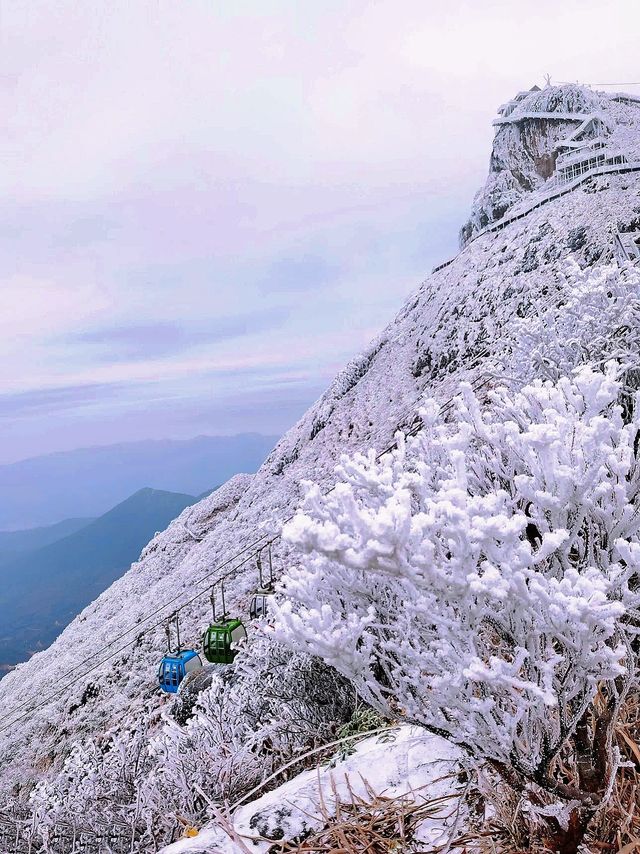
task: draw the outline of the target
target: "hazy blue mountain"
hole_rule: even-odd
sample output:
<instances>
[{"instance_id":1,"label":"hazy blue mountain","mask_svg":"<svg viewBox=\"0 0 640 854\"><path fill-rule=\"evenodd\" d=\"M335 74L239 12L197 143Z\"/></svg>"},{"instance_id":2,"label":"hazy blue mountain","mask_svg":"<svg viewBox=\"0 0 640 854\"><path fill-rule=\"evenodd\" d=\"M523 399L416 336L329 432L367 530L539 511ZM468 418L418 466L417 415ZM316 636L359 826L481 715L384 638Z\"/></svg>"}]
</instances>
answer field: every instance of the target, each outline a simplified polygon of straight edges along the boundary
<instances>
[{"instance_id":1,"label":"hazy blue mountain","mask_svg":"<svg viewBox=\"0 0 640 854\"><path fill-rule=\"evenodd\" d=\"M21 554L41 548L74 533L95 520L90 518L77 518L67 519L50 526L13 531L0 531L0 564L5 563Z\"/></svg>"},{"instance_id":2,"label":"hazy blue mountain","mask_svg":"<svg viewBox=\"0 0 640 854\"><path fill-rule=\"evenodd\" d=\"M0 531L50 525L64 519L82 516L97 517L142 487L197 495L241 471L255 472L276 442L276 437L252 433L232 436L203 436L184 441L172 440L145 441L82 449L32 458L0 467Z\"/></svg>"},{"instance_id":3,"label":"hazy blue mountain","mask_svg":"<svg viewBox=\"0 0 640 854\"><path fill-rule=\"evenodd\" d=\"M0 670L28 657L29 653L48 645L69 621L126 570L157 531L162 530L188 506L197 500L194 496L144 488L97 519L65 537L0 565Z\"/></svg>"}]
</instances>

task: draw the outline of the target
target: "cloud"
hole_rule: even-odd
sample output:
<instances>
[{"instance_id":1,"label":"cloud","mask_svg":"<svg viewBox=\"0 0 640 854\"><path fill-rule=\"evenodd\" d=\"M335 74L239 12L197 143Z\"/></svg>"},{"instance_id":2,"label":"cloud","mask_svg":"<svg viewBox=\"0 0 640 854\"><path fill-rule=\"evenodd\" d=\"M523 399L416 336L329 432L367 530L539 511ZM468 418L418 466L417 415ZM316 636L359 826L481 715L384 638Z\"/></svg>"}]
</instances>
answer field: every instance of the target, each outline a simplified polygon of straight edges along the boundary
<instances>
[{"instance_id":1,"label":"cloud","mask_svg":"<svg viewBox=\"0 0 640 854\"><path fill-rule=\"evenodd\" d=\"M254 311L229 317L213 318L207 321L206 328L189 328L173 323L138 324L107 327L78 332L68 338L68 343L78 343L88 361L107 362L135 362L171 356L204 347L210 348L223 341L229 341L277 329L284 321L286 314L282 309L267 309L263 311Z\"/></svg>"},{"instance_id":2,"label":"cloud","mask_svg":"<svg viewBox=\"0 0 640 854\"><path fill-rule=\"evenodd\" d=\"M20 418L45 415L49 417L63 411L75 411L90 404L98 402L103 403L106 399L116 397L125 386L113 384L88 384L77 386L70 386L35 390L9 394L0 394L0 418L20 419Z\"/></svg>"},{"instance_id":3,"label":"cloud","mask_svg":"<svg viewBox=\"0 0 640 854\"><path fill-rule=\"evenodd\" d=\"M636 79L638 9L632 0L615 2L616 14L604 15L597 0L490 2L423 0L296 3L285 0L167 3L145 0L94 5L67 0L42 0L36 5L7 0L2 7L4 77L0 78L0 108L3 118L0 230L0 338L1 452L6 459L118 435L118 440L189 429L209 433L233 428L241 410L251 429L285 430L299 408L390 319L432 266L455 250L457 229L487 168L495 107L521 88L543 80L544 72L565 79Z\"/></svg>"}]
</instances>

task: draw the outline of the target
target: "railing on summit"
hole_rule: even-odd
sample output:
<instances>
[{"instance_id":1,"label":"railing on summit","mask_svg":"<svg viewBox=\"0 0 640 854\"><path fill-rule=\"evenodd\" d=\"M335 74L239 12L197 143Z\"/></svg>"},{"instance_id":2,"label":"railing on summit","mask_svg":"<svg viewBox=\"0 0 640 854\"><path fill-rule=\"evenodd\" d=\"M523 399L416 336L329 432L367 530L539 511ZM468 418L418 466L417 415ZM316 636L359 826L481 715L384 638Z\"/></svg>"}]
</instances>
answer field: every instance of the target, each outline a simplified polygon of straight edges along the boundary
<instances>
[{"instance_id":1,"label":"railing on summit","mask_svg":"<svg viewBox=\"0 0 640 854\"><path fill-rule=\"evenodd\" d=\"M558 188L549 191L521 210L507 215L477 232L465 242L461 252L471 244L485 234L500 230L512 223L528 215L543 205L576 189L587 180L593 177L610 174L621 174L640 171L640 162L636 161L628 163L618 163L591 169L579 175L572 180L562 185L555 180L553 186ZM451 264L460 256L459 252L455 257L444 262L432 269L432 274L437 273Z\"/></svg>"}]
</instances>

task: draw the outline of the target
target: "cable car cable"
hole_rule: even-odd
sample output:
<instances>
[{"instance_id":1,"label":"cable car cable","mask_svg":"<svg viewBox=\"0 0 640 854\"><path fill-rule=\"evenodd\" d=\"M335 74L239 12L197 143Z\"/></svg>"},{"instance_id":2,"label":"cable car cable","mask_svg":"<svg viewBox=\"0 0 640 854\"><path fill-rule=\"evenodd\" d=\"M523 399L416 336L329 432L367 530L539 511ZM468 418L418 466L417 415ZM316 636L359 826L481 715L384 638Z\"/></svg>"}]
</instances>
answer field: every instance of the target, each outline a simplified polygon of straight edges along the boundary
<instances>
[{"instance_id":1,"label":"cable car cable","mask_svg":"<svg viewBox=\"0 0 640 854\"><path fill-rule=\"evenodd\" d=\"M199 585L210 578L215 573L244 554L248 549L251 553L238 564L215 580L214 584L222 581L253 559L254 550L269 534L265 533L261 536L195 582L194 585ZM159 621L144 628L135 639L129 641L101 660L94 664L77 678L83 679L133 644L136 640L164 623L168 617L164 615ZM123 632L103 647L102 652L130 633L139 629L140 625L167 608L185 594L178 594L140 620L135 625ZM60 685L57 691L46 696L42 701L31 707L27 711L0 727L0 735L33 712L39 711L55 699L60 697ZM61 676L62 680L82 668L83 664L95 659L101 653L94 653ZM179 611L196 601L207 592L206 588L180 605ZM397 440L378 454L375 461L398 447ZM457 393L440 407L440 415L449 408L457 397ZM478 385L478 379L471 383L472 388L478 390L490 381L484 378ZM404 435L409 436L415 435L423 428L420 423L410 430ZM278 524L282 527L294 518L298 510ZM282 534L276 533L270 537L265 545L275 542ZM475 368L482 357L489 354L489 347L476 358ZM24 708L30 701L26 701L14 708L13 713ZM323 494L328 495L337 487L336 483ZM63 686L62 690L72 687L75 681ZM424 396L424 391L416 401L420 401Z\"/></svg>"},{"instance_id":2,"label":"cable car cable","mask_svg":"<svg viewBox=\"0 0 640 854\"><path fill-rule=\"evenodd\" d=\"M56 692L45 696L42 701L28 709L20 715L12 718L10 722L3 725L0 729L0 734L4 732L34 712L38 711L45 707L55 699L60 697L60 691L72 687L76 680L74 680L67 684L57 688ZM127 642L93 665L76 679L83 679L95 670L114 658L120 653L127 649L134 643L136 639ZM147 627L141 634L141 636L164 624L167 617L163 617L162 619ZM208 592L207 588L194 596L182 605L181 609L194 602ZM253 555L249 555L233 570L241 568L246 563L253 559ZM22 706L15 709L19 711Z\"/></svg>"},{"instance_id":3,"label":"cable car cable","mask_svg":"<svg viewBox=\"0 0 640 854\"><path fill-rule=\"evenodd\" d=\"M164 623L168 615L164 615L159 621L147 626L133 639L124 644L112 653L94 664L77 678L84 678L133 644L136 640ZM48 695L40 702L18 717L12 717L10 722L0 727L0 735L31 713L45 707L50 702L60 696L60 685L57 691ZM103 652L118 641L140 627L141 622L145 622L171 605L184 594L178 594L145 617L140 622L120 634L100 651ZM269 534L265 534L261 537L193 583L197 585L208 579L215 573L264 540ZM221 582L254 558L252 552L238 564L218 578L214 583ZM96 658L101 653L94 653L61 676L61 680L74 673L86 663ZM201 598L209 590L206 588L181 604L177 610L181 610ZM397 441L385 449L377 456L376 461L397 447ZM440 409L440 414L448 409L455 400L456 395L444 403ZM419 424L414 428L407 432L407 436L416 435L423 426ZM478 384L477 379L472 385L472 389L477 385L477 390L488 383L487 379ZM283 526L294 518L297 510L279 524ZM265 545L270 544L282 536L278 533L271 537ZM14 713L19 711L27 705L29 701L25 701L14 709ZM331 488L325 491L325 495L329 494L336 488L335 483ZM76 679L63 687L62 690L72 687Z\"/></svg>"},{"instance_id":4,"label":"cable car cable","mask_svg":"<svg viewBox=\"0 0 640 854\"><path fill-rule=\"evenodd\" d=\"M165 614L160 622L144 627L143 631L139 631L147 621L151 619L179 600L185 594L181 592L146 615L138 618L136 624L123 631L103 646L100 651L87 656L73 667L61 674L58 679L62 680L70 676L90 662L94 660L105 651L129 634L138 631L138 637L142 636L148 631L156 627L168 618ZM265 533L200 578L193 582L193 586L198 586L211 578L211 576L240 557L249 550L253 552L269 534ZM376 460L398 447L396 441L377 455ZM243 562L226 573L214 582L225 579L247 562ZM473 369L485 355L489 355L489 348L485 348L476 358ZM408 408L414 408L424 398L424 389L418 398ZM295 512L281 522L277 523L280 528L295 517ZM451 398L441 406L441 412L445 411L455 399ZM198 595L182 604L180 608L186 607L202 595ZM278 539L280 535L276 534L261 547L263 548ZM27 700L15 707L14 712L19 711L30 702ZM420 428L419 424L417 429L408 431L405 435L416 435ZM335 488L335 484L324 493L328 494ZM94 669L90 668L82 678ZM0 727L0 733L5 729ZM192 536L191 531L186 531ZM137 638L130 642L134 643Z\"/></svg>"},{"instance_id":5,"label":"cable car cable","mask_svg":"<svg viewBox=\"0 0 640 854\"><path fill-rule=\"evenodd\" d=\"M173 604L185 594L181 592L148 614L140 618L136 624L125 630L101 647L99 651L93 653L59 676L59 680L63 680L74 673L85 665L101 655L105 651L132 632L139 631L145 623ZM244 554L247 550L251 550L251 557L255 548L269 535L265 533L258 539L251 543L216 567L208 574L193 582L193 586L199 586L213 574L226 566ZM138 637L161 624L166 620L168 615L164 615L160 622L147 626L139 633ZM15 707L15 711L19 711L30 702L28 700ZM246 562L245 561L222 577L225 578ZM180 608L190 604L197 597L182 604ZM134 643L137 638L129 642ZM1 733L4 728L0 728Z\"/></svg>"}]
</instances>

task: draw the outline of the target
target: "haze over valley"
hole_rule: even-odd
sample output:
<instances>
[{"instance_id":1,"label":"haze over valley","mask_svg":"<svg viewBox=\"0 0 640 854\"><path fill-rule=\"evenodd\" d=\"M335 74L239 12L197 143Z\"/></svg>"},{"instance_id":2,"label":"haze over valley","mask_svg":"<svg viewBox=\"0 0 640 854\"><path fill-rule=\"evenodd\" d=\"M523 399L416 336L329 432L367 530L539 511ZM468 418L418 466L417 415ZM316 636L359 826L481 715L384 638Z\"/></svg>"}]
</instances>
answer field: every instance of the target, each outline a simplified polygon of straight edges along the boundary
<instances>
[{"instance_id":1,"label":"haze over valley","mask_svg":"<svg viewBox=\"0 0 640 854\"><path fill-rule=\"evenodd\" d=\"M98 516L143 487L197 495L225 481L235 473L255 471L275 444L277 437L253 433L233 436L201 436L188 440L153 440L85 448L32 458L0 466L0 532L4 531L49 526L77 516Z\"/></svg>"},{"instance_id":2,"label":"haze over valley","mask_svg":"<svg viewBox=\"0 0 640 854\"><path fill-rule=\"evenodd\" d=\"M137 442L76 450L33 458L0 467L0 585L0 676L39 650L46 648L78 613L130 567L152 536L188 507L235 474L255 471L276 442L276 437L244 434L235 436L201 436L191 440Z\"/></svg>"}]
</instances>

